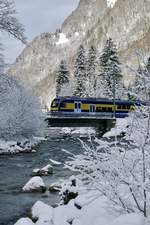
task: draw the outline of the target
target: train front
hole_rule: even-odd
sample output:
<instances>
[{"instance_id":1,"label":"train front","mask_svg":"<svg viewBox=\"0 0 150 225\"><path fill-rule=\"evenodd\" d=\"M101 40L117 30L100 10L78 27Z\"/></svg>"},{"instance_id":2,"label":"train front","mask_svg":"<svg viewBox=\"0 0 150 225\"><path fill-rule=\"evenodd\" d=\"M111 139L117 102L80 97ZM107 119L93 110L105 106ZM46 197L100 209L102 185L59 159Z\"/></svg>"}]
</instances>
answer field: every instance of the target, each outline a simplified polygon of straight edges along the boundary
<instances>
[{"instance_id":1,"label":"train front","mask_svg":"<svg viewBox=\"0 0 150 225\"><path fill-rule=\"evenodd\" d=\"M56 115L54 114L58 114L59 110L60 100L59 98L55 98L55 100L54 98L51 104L50 113Z\"/></svg>"}]
</instances>

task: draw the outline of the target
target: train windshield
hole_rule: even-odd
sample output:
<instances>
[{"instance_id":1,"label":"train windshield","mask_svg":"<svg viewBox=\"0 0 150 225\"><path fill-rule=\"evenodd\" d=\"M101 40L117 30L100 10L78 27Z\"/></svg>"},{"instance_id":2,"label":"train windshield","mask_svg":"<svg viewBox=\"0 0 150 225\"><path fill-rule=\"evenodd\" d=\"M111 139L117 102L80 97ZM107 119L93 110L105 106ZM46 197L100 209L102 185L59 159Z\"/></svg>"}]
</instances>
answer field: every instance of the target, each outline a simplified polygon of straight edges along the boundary
<instances>
[{"instance_id":1,"label":"train windshield","mask_svg":"<svg viewBox=\"0 0 150 225\"><path fill-rule=\"evenodd\" d=\"M52 108L60 106L59 105L59 99L54 99L51 104L51 106Z\"/></svg>"}]
</instances>

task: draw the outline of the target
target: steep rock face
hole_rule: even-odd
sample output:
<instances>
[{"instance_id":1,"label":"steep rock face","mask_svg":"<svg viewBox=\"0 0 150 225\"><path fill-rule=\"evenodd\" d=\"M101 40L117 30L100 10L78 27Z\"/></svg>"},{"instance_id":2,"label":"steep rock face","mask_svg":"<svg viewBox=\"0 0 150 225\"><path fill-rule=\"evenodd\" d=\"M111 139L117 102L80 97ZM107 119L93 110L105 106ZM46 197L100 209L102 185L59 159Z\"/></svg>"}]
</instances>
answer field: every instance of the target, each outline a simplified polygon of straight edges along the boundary
<instances>
[{"instance_id":1,"label":"steep rock face","mask_svg":"<svg viewBox=\"0 0 150 225\"><path fill-rule=\"evenodd\" d=\"M55 71L61 59L66 59L69 63L71 70L73 60L75 56L77 49L81 43L88 47L92 44L95 44L98 48L101 51L107 38L110 37L114 40L118 48L122 62L136 63L135 51L138 47L143 50L147 56L150 52L150 0L119 0L114 2L103 0L81 0L77 8L64 22L60 31L53 33L45 33L36 38L28 45L17 59L15 64L10 68L10 73L20 78L24 83L32 88L37 96L39 96L42 102L48 104L55 95ZM110 7L107 6L108 1ZM125 79L129 79L127 75Z\"/></svg>"}]
</instances>

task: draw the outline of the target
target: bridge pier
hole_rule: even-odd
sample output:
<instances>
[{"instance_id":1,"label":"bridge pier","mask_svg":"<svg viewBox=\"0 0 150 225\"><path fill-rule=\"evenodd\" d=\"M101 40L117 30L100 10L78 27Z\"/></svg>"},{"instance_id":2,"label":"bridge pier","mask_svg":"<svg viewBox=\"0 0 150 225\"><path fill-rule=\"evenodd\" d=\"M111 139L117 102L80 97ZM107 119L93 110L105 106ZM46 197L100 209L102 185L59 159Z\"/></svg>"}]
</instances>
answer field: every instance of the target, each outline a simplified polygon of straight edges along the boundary
<instances>
[{"instance_id":1,"label":"bridge pier","mask_svg":"<svg viewBox=\"0 0 150 225\"><path fill-rule=\"evenodd\" d=\"M112 128L115 126L116 120L115 119L109 120L111 119L107 120L105 120L107 119L103 120L99 123L97 124L95 128L97 136L101 137Z\"/></svg>"}]
</instances>

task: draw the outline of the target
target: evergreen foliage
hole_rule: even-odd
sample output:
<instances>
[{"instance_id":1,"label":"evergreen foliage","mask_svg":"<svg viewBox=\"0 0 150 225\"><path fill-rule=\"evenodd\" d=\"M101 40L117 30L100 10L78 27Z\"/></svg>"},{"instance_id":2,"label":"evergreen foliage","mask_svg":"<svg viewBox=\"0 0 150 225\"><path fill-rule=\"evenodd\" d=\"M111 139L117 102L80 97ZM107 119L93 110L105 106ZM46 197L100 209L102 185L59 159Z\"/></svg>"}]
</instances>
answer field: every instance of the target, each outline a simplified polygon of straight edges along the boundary
<instances>
[{"instance_id":1,"label":"evergreen foliage","mask_svg":"<svg viewBox=\"0 0 150 225\"><path fill-rule=\"evenodd\" d=\"M74 71L74 80L75 78L74 93L72 93L76 96L82 97L86 97L86 76L85 78L86 72L86 59L85 50L83 46L84 45L80 45L80 46L77 53L77 57L75 62Z\"/></svg>"},{"instance_id":2,"label":"evergreen foliage","mask_svg":"<svg viewBox=\"0 0 150 225\"><path fill-rule=\"evenodd\" d=\"M93 46L91 46L88 52L86 64L86 75L87 79L86 84L86 96L89 97L95 97L96 87L96 81L97 77L96 75L97 59L97 55L96 48Z\"/></svg>"},{"instance_id":3,"label":"evergreen foliage","mask_svg":"<svg viewBox=\"0 0 150 225\"><path fill-rule=\"evenodd\" d=\"M120 64L116 47L113 42L111 38L109 38L106 42L106 43L101 56L100 57L100 63L101 71L100 73L101 79L105 81L106 88L105 86L106 93L106 97L111 98L115 95L115 98L121 98L123 93L122 94L123 89L122 78L123 78L121 73Z\"/></svg>"},{"instance_id":4,"label":"evergreen foliage","mask_svg":"<svg viewBox=\"0 0 150 225\"><path fill-rule=\"evenodd\" d=\"M61 60L60 64L58 68L58 70L56 76L56 96L60 95L61 89L64 84L69 83L70 72L69 71L67 67L67 64L65 60Z\"/></svg>"}]
</instances>

